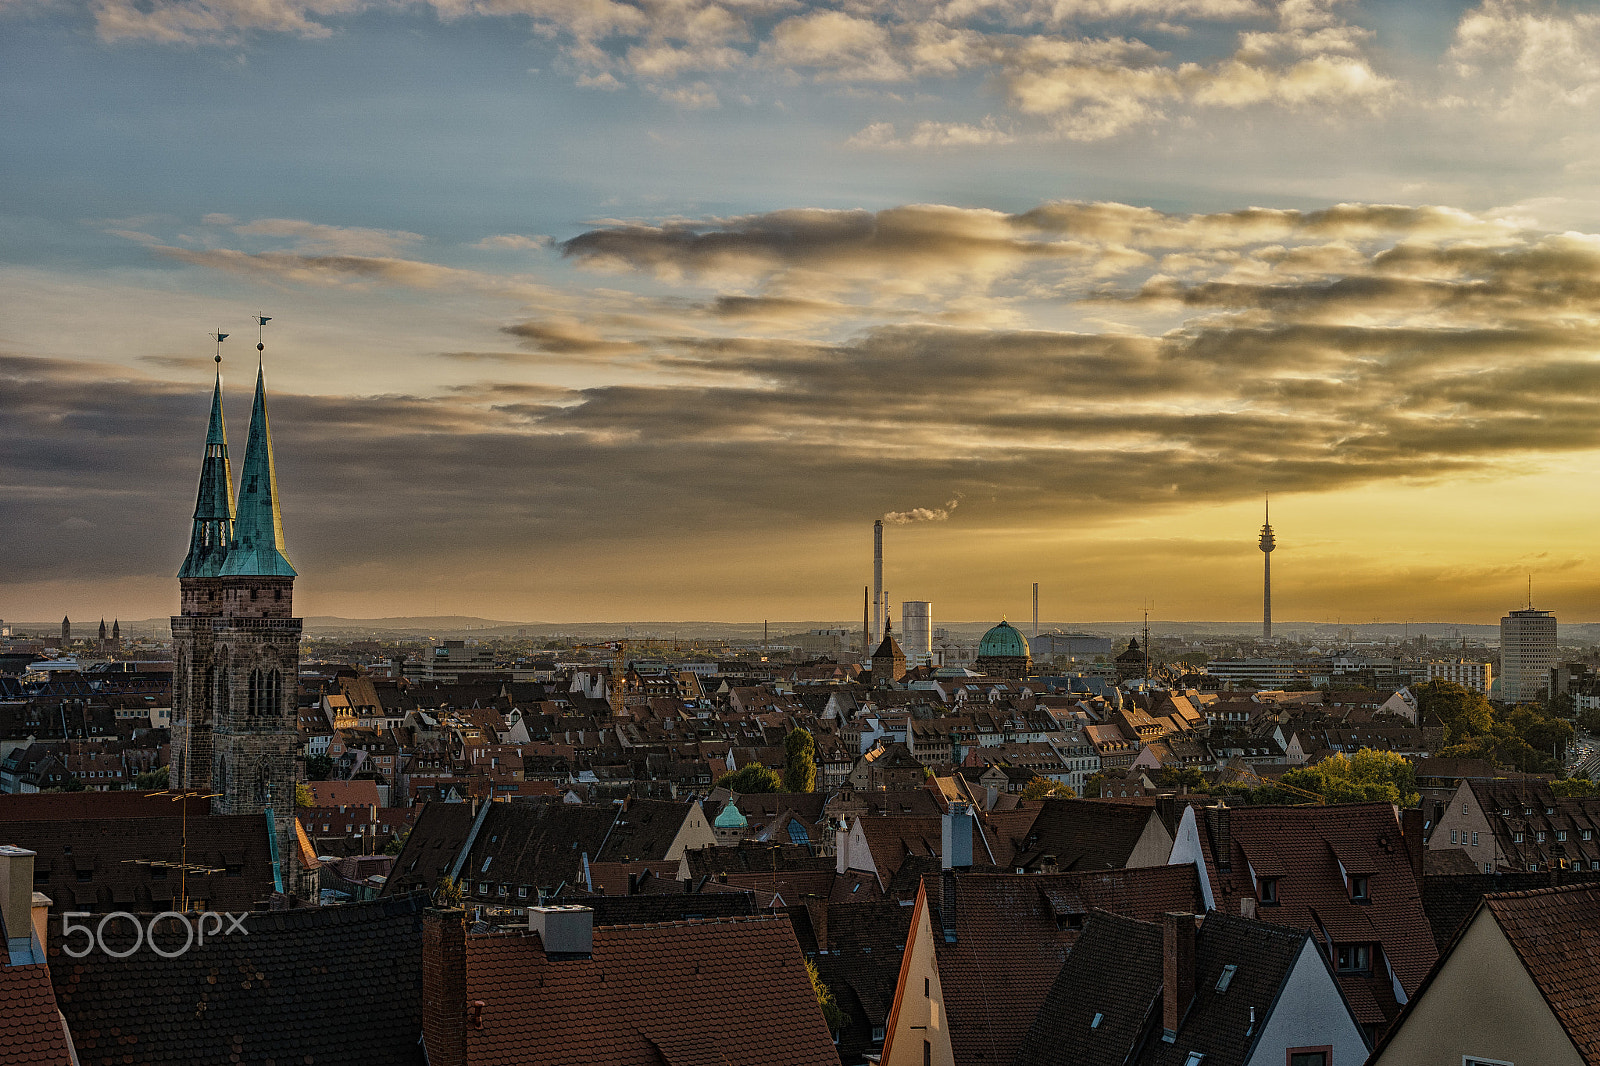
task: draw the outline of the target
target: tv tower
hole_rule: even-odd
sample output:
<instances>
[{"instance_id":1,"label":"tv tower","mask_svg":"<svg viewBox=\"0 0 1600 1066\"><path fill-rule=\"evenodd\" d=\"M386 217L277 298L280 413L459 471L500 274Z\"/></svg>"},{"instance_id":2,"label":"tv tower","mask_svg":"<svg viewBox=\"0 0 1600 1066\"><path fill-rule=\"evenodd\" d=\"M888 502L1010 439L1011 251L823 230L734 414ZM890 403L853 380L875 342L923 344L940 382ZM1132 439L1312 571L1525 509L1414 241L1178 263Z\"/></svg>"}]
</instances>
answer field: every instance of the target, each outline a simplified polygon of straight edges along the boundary
<instances>
[{"instance_id":1,"label":"tv tower","mask_svg":"<svg viewBox=\"0 0 1600 1066\"><path fill-rule=\"evenodd\" d=\"M1266 501L1265 519L1261 531L1258 546L1264 557L1263 616L1263 639L1272 639L1272 609L1270 563L1270 553L1275 550L1276 544L1273 530L1270 524L1270 494Z\"/></svg>"}]
</instances>

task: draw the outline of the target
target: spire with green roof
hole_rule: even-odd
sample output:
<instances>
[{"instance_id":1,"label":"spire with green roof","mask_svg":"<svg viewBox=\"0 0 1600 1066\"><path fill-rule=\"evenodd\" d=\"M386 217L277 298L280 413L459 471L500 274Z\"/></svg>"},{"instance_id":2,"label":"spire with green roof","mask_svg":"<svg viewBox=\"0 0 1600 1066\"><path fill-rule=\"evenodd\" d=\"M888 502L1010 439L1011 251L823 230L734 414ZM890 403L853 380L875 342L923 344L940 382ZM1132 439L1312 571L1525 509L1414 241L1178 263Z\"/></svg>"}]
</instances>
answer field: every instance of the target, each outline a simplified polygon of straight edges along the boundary
<instances>
[{"instance_id":1,"label":"spire with green roof","mask_svg":"<svg viewBox=\"0 0 1600 1066\"><path fill-rule=\"evenodd\" d=\"M216 380L189 550L178 576L182 578L219 576L233 536L235 509L222 403L219 368Z\"/></svg>"},{"instance_id":2,"label":"spire with green roof","mask_svg":"<svg viewBox=\"0 0 1600 1066\"><path fill-rule=\"evenodd\" d=\"M263 373L259 371L241 479L233 541L221 571L223 577L252 576L293 577L297 574L287 557L275 476L275 467L265 399Z\"/></svg>"}]
</instances>

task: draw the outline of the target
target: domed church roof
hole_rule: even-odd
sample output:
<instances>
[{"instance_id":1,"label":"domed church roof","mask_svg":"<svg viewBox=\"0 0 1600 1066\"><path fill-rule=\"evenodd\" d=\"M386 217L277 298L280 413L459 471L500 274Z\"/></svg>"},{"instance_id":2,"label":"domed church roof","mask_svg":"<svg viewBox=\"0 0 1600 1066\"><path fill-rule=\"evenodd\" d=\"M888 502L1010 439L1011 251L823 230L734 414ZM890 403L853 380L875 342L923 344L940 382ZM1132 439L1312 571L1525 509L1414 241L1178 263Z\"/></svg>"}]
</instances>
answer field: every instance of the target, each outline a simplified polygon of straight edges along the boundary
<instances>
[{"instance_id":1,"label":"domed church roof","mask_svg":"<svg viewBox=\"0 0 1600 1066\"><path fill-rule=\"evenodd\" d=\"M1028 657L1030 653L1028 642L1022 634L1008 622L1004 620L984 634L978 652L978 657Z\"/></svg>"},{"instance_id":2,"label":"domed church roof","mask_svg":"<svg viewBox=\"0 0 1600 1066\"><path fill-rule=\"evenodd\" d=\"M747 827L747 820L734 801L728 801L714 821L714 827L723 829L742 828Z\"/></svg>"}]
</instances>

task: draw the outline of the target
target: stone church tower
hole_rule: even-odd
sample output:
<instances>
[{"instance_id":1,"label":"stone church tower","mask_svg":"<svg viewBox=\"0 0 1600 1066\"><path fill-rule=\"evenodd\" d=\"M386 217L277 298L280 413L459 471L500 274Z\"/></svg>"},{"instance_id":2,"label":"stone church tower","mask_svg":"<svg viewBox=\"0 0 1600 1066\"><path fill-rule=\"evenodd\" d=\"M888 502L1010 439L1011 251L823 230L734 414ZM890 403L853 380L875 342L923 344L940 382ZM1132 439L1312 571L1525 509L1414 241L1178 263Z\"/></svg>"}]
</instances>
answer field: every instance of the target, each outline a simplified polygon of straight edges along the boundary
<instances>
[{"instance_id":1,"label":"stone church tower","mask_svg":"<svg viewBox=\"0 0 1600 1066\"><path fill-rule=\"evenodd\" d=\"M259 371L238 499L235 507L218 375L214 394L189 551L179 573L181 614L171 619L174 655L171 786L215 793L214 814L271 814L279 890L294 885L296 751L299 742L296 715L301 619L292 616L293 569L286 555L262 376Z\"/></svg>"}]
</instances>

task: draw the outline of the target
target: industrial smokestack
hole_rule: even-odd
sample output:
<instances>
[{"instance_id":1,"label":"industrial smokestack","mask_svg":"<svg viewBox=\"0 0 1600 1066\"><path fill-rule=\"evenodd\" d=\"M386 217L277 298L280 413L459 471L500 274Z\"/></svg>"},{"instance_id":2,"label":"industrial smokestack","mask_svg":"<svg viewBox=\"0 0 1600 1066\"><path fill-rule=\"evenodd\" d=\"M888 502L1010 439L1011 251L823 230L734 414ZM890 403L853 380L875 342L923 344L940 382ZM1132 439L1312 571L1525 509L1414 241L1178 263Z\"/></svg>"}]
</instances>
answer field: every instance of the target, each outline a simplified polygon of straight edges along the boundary
<instances>
[{"instance_id":1,"label":"industrial smokestack","mask_svg":"<svg viewBox=\"0 0 1600 1066\"><path fill-rule=\"evenodd\" d=\"M884 598L883 583L883 523L881 519L874 522L874 582L873 615L873 642L881 641Z\"/></svg>"},{"instance_id":2,"label":"industrial smokestack","mask_svg":"<svg viewBox=\"0 0 1600 1066\"><path fill-rule=\"evenodd\" d=\"M1032 586L1033 600L1033 622L1032 637L1036 642L1039 635L1039 582L1034 582Z\"/></svg>"},{"instance_id":3,"label":"industrial smokestack","mask_svg":"<svg viewBox=\"0 0 1600 1066\"><path fill-rule=\"evenodd\" d=\"M862 652L862 663L869 661L872 648L870 644L869 613L869 603L870 589L864 585L863 592Z\"/></svg>"}]
</instances>

